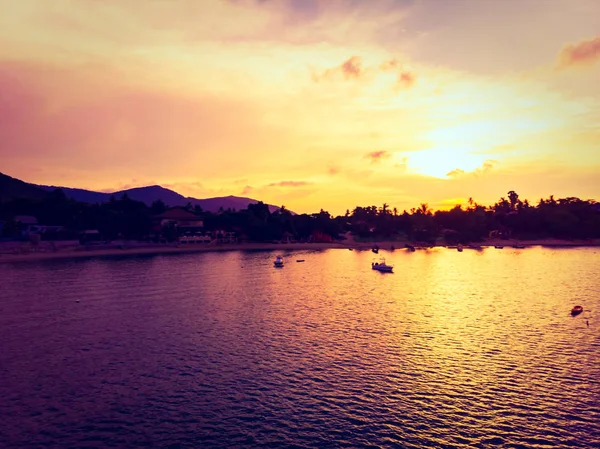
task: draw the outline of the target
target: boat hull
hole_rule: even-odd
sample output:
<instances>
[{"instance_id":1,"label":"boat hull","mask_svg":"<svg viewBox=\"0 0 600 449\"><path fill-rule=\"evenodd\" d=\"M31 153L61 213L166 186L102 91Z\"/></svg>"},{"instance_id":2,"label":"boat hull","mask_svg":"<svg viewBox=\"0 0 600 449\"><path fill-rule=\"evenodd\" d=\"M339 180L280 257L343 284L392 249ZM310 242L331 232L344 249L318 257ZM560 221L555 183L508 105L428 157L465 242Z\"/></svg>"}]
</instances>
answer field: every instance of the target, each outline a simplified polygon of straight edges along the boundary
<instances>
[{"instance_id":1,"label":"boat hull","mask_svg":"<svg viewBox=\"0 0 600 449\"><path fill-rule=\"evenodd\" d=\"M583 312L583 308L580 306L575 306L571 311L571 315L574 316L576 316L582 313Z\"/></svg>"},{"instance_id":2,"label":"boat hull","mask_svg":"<svg viewBox=\"0 0 600 449\"><path fill-rule=\"evenodd\" d=\"M378 271L382 272L391 273L393 272L393 267L387 266L373 266L372 269Z\"/></svg>"}]
</instances>

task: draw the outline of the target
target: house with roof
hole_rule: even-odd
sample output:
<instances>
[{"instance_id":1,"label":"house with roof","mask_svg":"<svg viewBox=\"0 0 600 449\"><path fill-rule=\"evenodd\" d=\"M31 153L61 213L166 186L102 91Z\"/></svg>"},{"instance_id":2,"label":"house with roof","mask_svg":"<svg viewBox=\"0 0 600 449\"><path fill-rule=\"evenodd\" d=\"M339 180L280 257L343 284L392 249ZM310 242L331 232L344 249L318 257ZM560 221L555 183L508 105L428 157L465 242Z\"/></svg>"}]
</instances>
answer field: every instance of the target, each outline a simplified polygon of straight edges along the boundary
<instances>
[{"instance_id":1,"label":"house with roof","mask_svg":"<svg viewBox=\"0 0 600 449\"><path fill-rule=\"evenodd\" d=\"M172 226L176 227L179 231L195 231L204 228L204 223L202 219L193 213L181 207L173 207L163 213L156 216L155 217L156 222L162 227Z\"/></svg>"},{"instance_id":2,"label":"house with roof","mask_svg":"<svg viewBox=\"0 0 600 449\"><path fill-rule=\"evenodd\" d=\"M26 215L16 215L13 220L24 227L30 226L39 224L38 223L38 219L34 216Z\"/></svg>"}]
</instances>

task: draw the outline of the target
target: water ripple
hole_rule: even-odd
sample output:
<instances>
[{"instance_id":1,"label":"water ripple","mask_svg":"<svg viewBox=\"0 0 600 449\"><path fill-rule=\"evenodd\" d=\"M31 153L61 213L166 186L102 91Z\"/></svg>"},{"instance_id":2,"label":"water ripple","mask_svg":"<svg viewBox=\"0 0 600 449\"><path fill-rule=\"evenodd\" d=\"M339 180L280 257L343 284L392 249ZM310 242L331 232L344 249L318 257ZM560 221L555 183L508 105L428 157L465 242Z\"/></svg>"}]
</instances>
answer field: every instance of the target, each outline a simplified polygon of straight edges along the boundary
<instances>
[{"instance_id":1,"label":"water ripple","mask_svg":"<svg viewBox=\"0 0 600 449\"><path fill-rule=\"evenodd\" d=\"M411 253L400 251L387 255L398 273L384 277L370 271L371 253L342 251L302 252L306 264L288 264L283 270L272 269L273 253L257 252L122 258L2 265L0 299L0 398L0 447L350 447L531 448L600 446L600 369L598 328L600 253L592 249L546 250L538 248L518 252L486 250L480 253L436 250ZM568 313L576 300L588 311L574 319ZM300 254L283 253L290 261Z\"/></svg>"}]
</instances>

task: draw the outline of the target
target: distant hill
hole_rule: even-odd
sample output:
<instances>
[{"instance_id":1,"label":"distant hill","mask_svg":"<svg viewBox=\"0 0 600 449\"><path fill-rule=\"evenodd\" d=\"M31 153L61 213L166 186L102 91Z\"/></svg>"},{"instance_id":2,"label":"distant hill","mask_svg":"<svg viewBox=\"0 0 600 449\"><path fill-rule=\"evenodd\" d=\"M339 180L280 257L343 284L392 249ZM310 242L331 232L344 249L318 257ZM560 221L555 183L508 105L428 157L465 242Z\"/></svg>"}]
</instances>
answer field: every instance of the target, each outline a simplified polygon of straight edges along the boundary
<instances>
[{"instance_id":1,"label":"distant hill","mask_svg":"<svg viewBox=\"0 0 600 449\"><path fill-rule=\"evenodd\" d=\"M246 209L249 204L257 203L259 201L251 198L231 196L201 199L186 197L174 191L157 185L135 188L109 193L99 192L75 188L38 185L25 182L0 173L0 201L8 200L16 198L41 198L56 189L61 189L66 196L79 202L94 203L108 202L113 195L119 200L125 193L131 199L151 205L153 201L162 200L167 206L184 206L190 203L194 206L199 205L204 211L218 212L220 208L237 210ZM268 205L271 212L277 211L279 207L272 205Z\"/></svg>"},{"instance_id":2,"label":"distant hill","mask_svg":"<svg viewBox=\"0 0 600 449\"><path fill-rule=\"evenodd\" d=\"M10 176L0 173L0 201L4 201L21 198L32 198L37 199L42 198L47 194L45 190L36 185L27 183L18 179L10 177Z\"/></svg>"},{"instance_id":3,"label":"distant hill","mask_svg":"<svg viewBox=\"0 0 600 449\"><path fill-rule=\"evenodd\" d=\"M97 203L101 203L109 201L111 195L106 193L100 192L90 191L82 189L62 187L40 185L39 187L44 190L50 192L56 189L61 189L67 197L75 200L79 202L83 202L92 204Z\"/></svg>"}]
</instances>

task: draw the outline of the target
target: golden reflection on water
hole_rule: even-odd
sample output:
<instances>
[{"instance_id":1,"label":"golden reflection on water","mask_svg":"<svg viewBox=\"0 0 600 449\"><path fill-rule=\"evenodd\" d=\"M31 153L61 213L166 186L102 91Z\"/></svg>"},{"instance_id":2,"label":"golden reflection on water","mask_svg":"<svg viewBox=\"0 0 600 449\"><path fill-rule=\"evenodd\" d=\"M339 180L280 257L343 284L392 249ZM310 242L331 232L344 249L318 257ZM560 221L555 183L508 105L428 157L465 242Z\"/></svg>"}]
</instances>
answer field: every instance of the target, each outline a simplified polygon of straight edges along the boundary
<instances>
[{"instance_id":1,"label":"golden reflection on water","mask_svg":"<svg viewBox=\"0 0 600 449\"><path fill-rule=\"evenodd\" d=\"M315 446L344 434L349 442L365 441L374 445L399 444L405 447L497 445L526 446L560 444L592 448L600 432L597 400L600 396L600 319L596 318L600 305L600 250L593 248L569 249L515 248L455 251L446 249L380 251L378 256L369 251L288 251L284 244L278 252L236 252L0 266L4 287L1 300L0 330L6 350L0 359L9 370L12 363L49 391L48 397L59 397L52 379L69 372L80 376L73 385L87 379L79 367L91 367L94 388L100 389L109 366L123 378L134 379L160 399L157 404L176 404L196 419L214 415L216 420L202 423L216 435L230 435L231 441L240 445L239 428L257 436L270 422L293 443ZM381 256L395 266L393 275L371 270L371 261ZM14 416L22 420L19 398L12 388ZM575 319L568 314L576 303L587 311ZM272 267L277 253L285 258L285 268ZM310 440L296 441L297 435L310 433ZM65 435L79 434L63 423ZM112 388L103 392L114 401ZM237 418L243 408L246 418ZM23 284L24 277L36 282ZM83 301L73 308L76 297Z\"/></svg>"},{"instance_id":2,"label":"golden reflection on water","mask_svg":"<svg viewBox=\"0 0 600 449\"><path fill-rule=\"evenodd\" d=\"M590 311L575 319L569 316L570 307L581 302L586 310L597 310L600 305L596 292L599 286L596 273L600 272L600 259L596 249L556 250L538 248L497 250L490 247L482 251L466 250L462 253L442 248L413 252L399 250L381 253L395 268L395 274L380 274L369 269L374 256L370 251L356 252L331 251L306 255L306 265L300 267L289 263L283 271L270 274L281 288L302 286L304 308L320 312L309 320L319 323L343 321L367 333L369 350L397 365L385 367L400 370L412 367L423 376L420 385L435 384L438 389L451 391L468 386L473 395L477 389L489 390L518 377L520 388L538 388L542 378L552 375L565 375L578 364L577 358L581 348L593 343L598 334L588 329L584 320L591 320L593 328L600 326ZM318 335L303 334L303 338L327 340L327 327ZM528 394L523 394L521 401L530 402ZM547 366L561 367L549 373ZM296 257L290 253L290 262Z\"/></svg>"}]
</instances>

